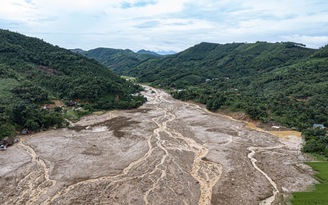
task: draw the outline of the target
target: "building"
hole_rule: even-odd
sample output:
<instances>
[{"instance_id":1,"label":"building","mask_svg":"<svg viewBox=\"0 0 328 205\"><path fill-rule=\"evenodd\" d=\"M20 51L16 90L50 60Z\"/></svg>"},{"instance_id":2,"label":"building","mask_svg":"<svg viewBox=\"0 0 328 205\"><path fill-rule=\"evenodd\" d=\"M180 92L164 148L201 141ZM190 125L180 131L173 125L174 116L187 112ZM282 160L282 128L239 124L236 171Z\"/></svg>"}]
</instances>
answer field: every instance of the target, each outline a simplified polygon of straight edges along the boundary
<instances>
[{"instance_id":1,"label":"building","mask_svg":"<svg viewBox=\"0 0 328 205\"><path fill-rule=\"evenodd\" d=\"M318 128L323 129L327 128L322 124L313 124L313 128Z\"/></svg>"}]
</instances>

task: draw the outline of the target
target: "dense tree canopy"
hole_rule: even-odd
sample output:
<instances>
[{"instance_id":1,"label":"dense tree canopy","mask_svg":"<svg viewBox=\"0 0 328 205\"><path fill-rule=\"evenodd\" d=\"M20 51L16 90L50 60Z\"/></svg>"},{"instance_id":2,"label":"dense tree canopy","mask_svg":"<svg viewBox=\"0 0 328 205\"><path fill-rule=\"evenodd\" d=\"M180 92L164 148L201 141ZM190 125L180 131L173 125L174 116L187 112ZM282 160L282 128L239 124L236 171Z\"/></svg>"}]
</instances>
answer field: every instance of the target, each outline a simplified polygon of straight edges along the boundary
<instances>
[{"instance_id":1,"label":"dense tree canopy","mask_svg":"<svg viewBox=\"0 0 328 205\"><path fill-rule=\"evenodd\" d=\"M42 104L49 102L49 98L56 99L60 99L66 101L76 100L80 102L81 106L88 105L88 109L103 109L126 108L133 108L141 105L145 100L143 97L131 95L138 92L141 88L119 77L107 68L94 60L50 44L36 38L27 37L23 35L5 30L0 30L0 134L0 138L10 135L14 135L16 130L26 128L30 130L38 130L54 126L61 126L65 124L63 118L59 110L51 109L40 109Z\"/></svg>"},{"instance_id":2,"label":"dense tree canopy","mask_svg":"<svg viewBox=\"0 0 328 205\"><path fill-rule=\"evenodd\" d=\"M141 50L136 53L128 49L122 50L124 49L102 48L97 48L88 51L84 51L80 49L74 49L71 51L78 53L79 53L88 57L96 60L106 66L107 66L116 73L122 75L125 70L132 69L139 64L150 59L154 59L161 58L161 56L160 55L153 52L142 50Z\"/></svg>"}]
</instances>

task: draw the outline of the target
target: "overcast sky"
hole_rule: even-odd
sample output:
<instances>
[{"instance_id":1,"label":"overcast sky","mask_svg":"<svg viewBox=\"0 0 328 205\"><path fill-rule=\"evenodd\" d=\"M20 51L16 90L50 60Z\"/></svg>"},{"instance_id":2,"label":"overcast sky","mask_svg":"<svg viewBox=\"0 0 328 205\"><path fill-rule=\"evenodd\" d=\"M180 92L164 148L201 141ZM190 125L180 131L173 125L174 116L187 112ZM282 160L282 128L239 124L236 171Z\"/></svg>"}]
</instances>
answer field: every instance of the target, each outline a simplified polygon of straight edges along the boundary
<instances>
[{"instance_id":1,"label":"overcast sky","mask_svg":"<svg viewBox=\"0 0 328 205\"><path fill-rule=\"evenodd\" d=\"M328 0L0 0L0 28L18 32L30 36L41 38L50 43L66 48L81 48L86 50L98 47L105 47L137 50L142 49L157 51L180 51L199 43L204 42L222 43L267 41L271 42L292 41L306 44L308 47L317 48L328 44Z\"/></svg>"}]
</instances>

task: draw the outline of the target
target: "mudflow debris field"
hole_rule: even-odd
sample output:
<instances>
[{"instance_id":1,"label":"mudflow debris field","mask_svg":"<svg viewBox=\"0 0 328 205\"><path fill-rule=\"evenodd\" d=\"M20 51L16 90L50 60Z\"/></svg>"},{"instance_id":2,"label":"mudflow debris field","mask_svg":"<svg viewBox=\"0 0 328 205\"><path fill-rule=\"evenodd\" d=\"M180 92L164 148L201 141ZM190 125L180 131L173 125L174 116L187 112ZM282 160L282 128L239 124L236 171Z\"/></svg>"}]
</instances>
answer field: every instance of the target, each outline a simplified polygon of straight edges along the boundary
<instances>
[{"instance_id":1,"label":"mudflow debris field","mask_svg":"<svg viewBox=\"0 0 328 205\"><path fill-rule=\"evenodd\" d=\"M248 129L244 123L219 115L210 113L201 107L172 99L168 94L160 90L147 87L143 94L148 98L148 102L139 109L124 111L114 111L101 115L87 116L69 128L52 130L21 137L21 141L0 154L0 204L102 204L119 205L123 204L184 205L227 204L231 205L284 204L290 193L306 189L315 182L310 175L310 169L302 163L303 157L299 151L301 139L291 136L287 138L279 138L264 132Z\"/></svg>"}]
</instances>

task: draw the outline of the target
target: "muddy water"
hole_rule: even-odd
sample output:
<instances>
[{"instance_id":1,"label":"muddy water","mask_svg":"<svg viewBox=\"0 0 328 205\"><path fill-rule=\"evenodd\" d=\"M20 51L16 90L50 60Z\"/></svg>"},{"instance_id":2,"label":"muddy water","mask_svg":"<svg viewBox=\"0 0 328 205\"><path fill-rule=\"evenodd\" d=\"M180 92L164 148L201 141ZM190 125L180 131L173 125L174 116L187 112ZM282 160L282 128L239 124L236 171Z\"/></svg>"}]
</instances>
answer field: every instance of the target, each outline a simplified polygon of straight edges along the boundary
<instances>
[{"instance_id":1,"label":"muddy water","mask_svg":"<svg viewBox=\"0 0 328 205\"><path fill-rule=\"evenodd\" d=\"M0 153L0 185L7 188L0 190L0 204L150 204L196 204L200 205L219 204L285 204L291 192L305 189L314 182L310 174L310 169L301 163L304 159L299 150L301 139L297 136L281 139L268 133L247 128L244 123L219 115L211 113L196 105L186 103L172 99L167 93L147 86L144 94L149 101L139 109L126 111L114 111L99 115L87 116L70 128L48 131L25 137L8 151Z\"/></svg>"}]
</instances>

